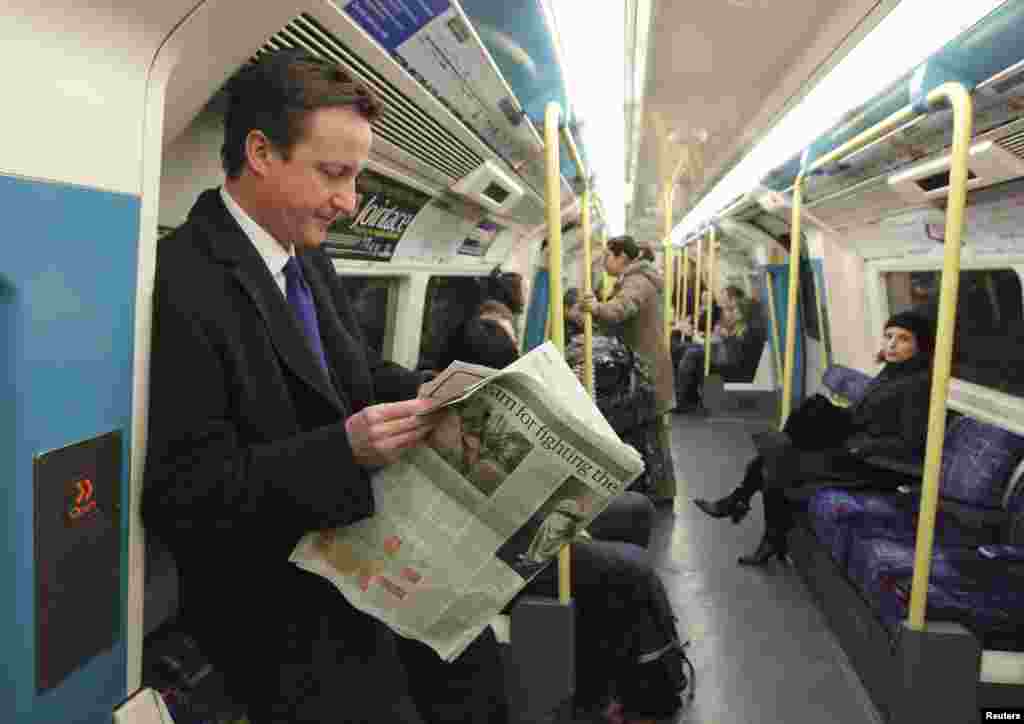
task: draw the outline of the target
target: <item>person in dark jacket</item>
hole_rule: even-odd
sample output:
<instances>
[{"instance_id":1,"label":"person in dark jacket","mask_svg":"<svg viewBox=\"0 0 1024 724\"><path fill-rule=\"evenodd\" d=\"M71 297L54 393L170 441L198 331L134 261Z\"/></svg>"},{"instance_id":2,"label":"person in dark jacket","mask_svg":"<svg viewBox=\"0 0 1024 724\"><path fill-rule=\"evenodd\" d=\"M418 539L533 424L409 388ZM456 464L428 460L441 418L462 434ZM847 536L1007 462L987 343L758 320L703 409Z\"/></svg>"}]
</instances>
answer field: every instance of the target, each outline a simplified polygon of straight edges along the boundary
<instances>
[{"instance_id":1,"label":"person in dark jacket","mask_svg":"<svg viewBox=\"0 0 1024 724\"><path fill-rule=\"evenodd\" d=\"M737 523L749 512L749 500L758 490L762 490L766 522L766 532L755 553L739 558L740 564L761 565L776 556L783 558L786 552L786 534L791 526L790 513L783 489L814 480L869 481L880 486L902 483L905 479L866 462L866 458L877 457L914 461L922 459L927 433L931 365L934 340L933 321L911 310L891 316L884 328L884 343L877 359L885 364L860 401L846 410L828 405L816 406L819 396L812 397L789 417L783 434L767 434L765 444L755 439L760 453L750 464L740 487L718 501L694 500L700 509L714 518L730 517Z\"/></svg>"},{"instance_id":2,"label":"person in dark jacket","mask_svg":"<svg viewBox=\"0 0 1024 724\"><path fill-rule=\"evenodd\" d=\"M368 159L379 101L339 66L297 50L269 53L230 79L223 151L225 185L201 193L184 225L160 241L157 252L150 375L149 435L141 513L146 530L171 549L182 577L182 622L246 708L251 724L404 724L507 721L507 704L497 642L489 628L455 661L447 664L423 643L395 635L384 623L354 608L330 581L289 563L289 555L304 534L353 524L375 513L370 473L421 442L431 430L430 401L416 399L422 376L380 359L367 347L343 284L320 246L333 220L356 211L356 178Z\"/></svg>"},{"instance_id":3,"label":"person in dark jacket","mask_svg":"<svg viewBox=\"0 0 1024 724\"><path fill-rule=\"evenodd\" d=\"M447 341L437 363L438 371L445 369L453 362L460 361L487 366L496 369L502 369L519 358L518 343L514 326L514 314L507 305L494 299L488 299L481 303L475 313L456 328Z\"/></svg>"}]
</instances>

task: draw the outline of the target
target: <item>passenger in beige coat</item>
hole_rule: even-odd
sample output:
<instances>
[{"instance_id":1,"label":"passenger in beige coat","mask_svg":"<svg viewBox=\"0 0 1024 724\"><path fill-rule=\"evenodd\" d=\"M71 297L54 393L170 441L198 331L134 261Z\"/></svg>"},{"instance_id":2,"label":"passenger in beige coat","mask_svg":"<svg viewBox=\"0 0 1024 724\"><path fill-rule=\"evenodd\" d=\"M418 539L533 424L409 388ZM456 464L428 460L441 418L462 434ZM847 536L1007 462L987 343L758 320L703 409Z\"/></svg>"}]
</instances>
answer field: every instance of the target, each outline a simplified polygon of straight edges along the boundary
<instances>
[{"instance_id":1,"label":"passenger in beige coat","mask_svg":"<svg viewBox=\"0 0 1024 724\"><path fill-rule=\"evenodd\" d=\"M640 247L631 236L620 236L608 241L604 258L604 271L618 278L611 295L606 302L600 302L592 295L585 295L569 313L571 318L580 319L583 312L589 310L598 323L621 327L623 340L635 355L639 372L655 390L655 409L658 446L661 450L664 464L655 466L664 469L649 471L656 498L662 499L675 497L675 480L671 460L671 445L663 415L675 407L674 375L665 333L663 295L664 281L649 253L642 253Z\"/></svg>"}]
</instances>

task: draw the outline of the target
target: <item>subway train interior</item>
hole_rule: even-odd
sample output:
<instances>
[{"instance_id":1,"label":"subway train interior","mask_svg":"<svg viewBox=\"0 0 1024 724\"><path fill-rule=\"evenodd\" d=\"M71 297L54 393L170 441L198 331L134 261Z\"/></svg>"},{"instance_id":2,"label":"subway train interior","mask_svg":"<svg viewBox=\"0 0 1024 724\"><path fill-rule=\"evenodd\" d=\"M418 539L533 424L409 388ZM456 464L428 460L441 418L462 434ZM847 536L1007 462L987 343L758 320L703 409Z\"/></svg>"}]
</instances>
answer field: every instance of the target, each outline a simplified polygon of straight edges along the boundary
<instances>
[{"instance_id":1,"label":"subway train interior","mask_svg":"<svg viewBox=\"0 0 1024 724\"><path fill-rule=\"evenodd\" d=\"M483 289L501 273L519 274L524 304L510 321L520 355L551 342L568 360L621 440L638 447L632 424L664 425L674 490L654 492L663 469L648 465L633 488L651 498L654 513L646 556L668 596L691 669L670 721L693 724L975 722L1024 718L1024 0L690 0L283 0L261 3L232 0L5 0L0 22L5 102L0 149L0 209L9 223L0 268L1 448L5 594L0 600L0 721L15 724L243 724L250 714L188 629L176 556L141 523L149 428L157 248L174 242L200 192L225 184L222 156L229 77L279 50L296 48L339 66L383 103L352 213L330 225L322 244L372 351L413 371L439 371L450 337L476 312ZM909 316L929 323L935 339L916 416L921 434L916 458L858 457L855 477L807 476L782 488L789 525L769 548L761 495L740 509L730 497L767 439L797 433L785 424L814 403L847 420L886 378L889 321ZM565 596L516 599L489 624L501 646L510 722L655 721L577 705L572 580ZM652 339L672 369L675 405L664 413L639 400L643 371L630 336L596 318L626 287L602 261L622 257L605 246L625 234L653 258ZM608 619L608 629L633 625L625 615ZM737 565L756 547L758 565ZM324 722L354 721L342 710Z\"/></svg>"}]
</instances>

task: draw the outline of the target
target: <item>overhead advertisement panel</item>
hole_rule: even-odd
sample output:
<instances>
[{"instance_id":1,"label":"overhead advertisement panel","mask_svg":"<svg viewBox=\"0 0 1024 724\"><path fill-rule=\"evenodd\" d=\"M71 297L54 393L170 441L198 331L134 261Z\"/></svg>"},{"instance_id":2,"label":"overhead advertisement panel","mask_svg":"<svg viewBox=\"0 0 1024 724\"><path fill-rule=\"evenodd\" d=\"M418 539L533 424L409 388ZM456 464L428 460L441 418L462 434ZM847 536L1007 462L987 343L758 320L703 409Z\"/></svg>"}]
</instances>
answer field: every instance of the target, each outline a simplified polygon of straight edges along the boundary
<instances>
[{"instance_id":1,"label":"overhead advertisement panel","mask_svg":"<svg viewBox=\"0 0 1024 724\"><path fill-rule=\"evenodd\" d=\"M390 261L398 243L413 220L430 199L428 195L399 182L369 170L364 170L358 178L357 189L360 195L360 201L353 216L337 220L330 228L323 246L329 256L339 258L378 261Z\"/></svg>"},{"instance_id":2,"label":"overhead advertisement panel","mask_svg":"<svg viewBox=\"0 0 1024 724\"><path fill-rule=\"evenodd\" d=\"M529 180L536 190L543 187L542 165L537 161L537 141L527 120L514 126L509 119L516 106L483 46L476 38L465 16L447 0L350 0L343 6L346 13L484 140L489 146Z\"/></svg>"}]
</instances>

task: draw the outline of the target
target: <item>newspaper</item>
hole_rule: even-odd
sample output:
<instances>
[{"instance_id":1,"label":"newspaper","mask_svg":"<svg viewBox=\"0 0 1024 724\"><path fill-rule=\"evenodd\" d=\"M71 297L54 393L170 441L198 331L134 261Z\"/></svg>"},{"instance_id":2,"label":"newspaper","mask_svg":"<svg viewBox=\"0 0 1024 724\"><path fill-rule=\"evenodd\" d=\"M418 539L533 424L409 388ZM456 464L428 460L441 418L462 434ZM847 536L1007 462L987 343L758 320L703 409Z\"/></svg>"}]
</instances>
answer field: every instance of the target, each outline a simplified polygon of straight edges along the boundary
<instances>
[{"instance_id":1,"label":"newspaper","mask_svg":"<svg viewBox=\"0 0 1024 724\"><path fill-rule=\"evenodd\" d=\"M378 471L372 478L376 514L349 526L306 534L291 553L290 562L330 580L354 607L380 620L402 636L422 641L448 661L456 659L516 594L644 470L641 456L617 437L555 347L548 342L501 371L456 362L420 392L440 402L430 414L439 416L427 444L408 451L401 460Z\"/></svg>"}]
</instances>

